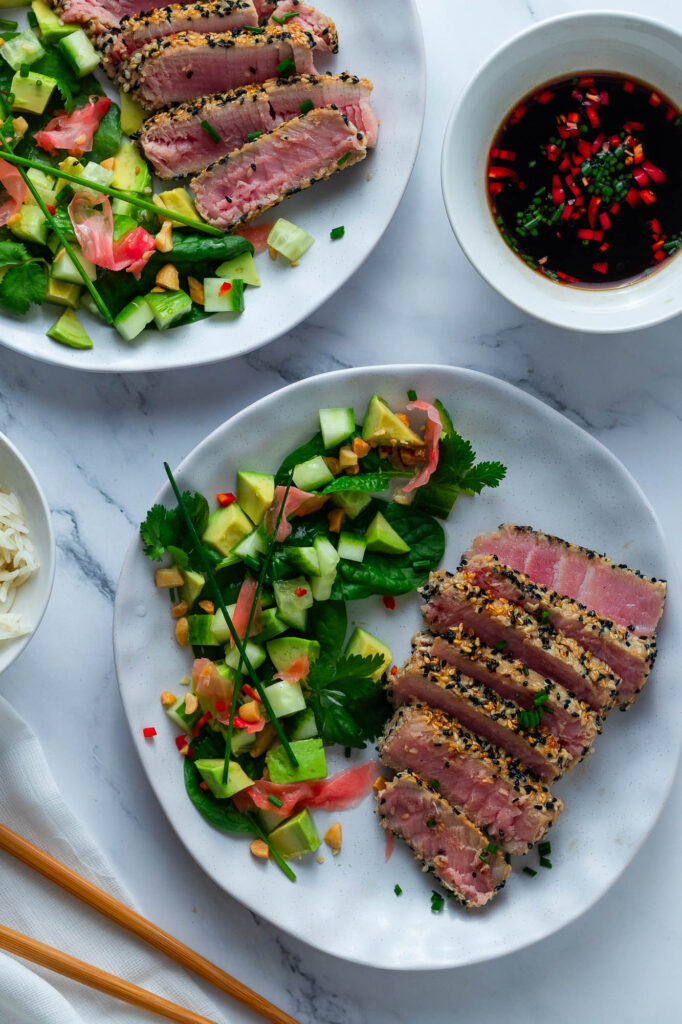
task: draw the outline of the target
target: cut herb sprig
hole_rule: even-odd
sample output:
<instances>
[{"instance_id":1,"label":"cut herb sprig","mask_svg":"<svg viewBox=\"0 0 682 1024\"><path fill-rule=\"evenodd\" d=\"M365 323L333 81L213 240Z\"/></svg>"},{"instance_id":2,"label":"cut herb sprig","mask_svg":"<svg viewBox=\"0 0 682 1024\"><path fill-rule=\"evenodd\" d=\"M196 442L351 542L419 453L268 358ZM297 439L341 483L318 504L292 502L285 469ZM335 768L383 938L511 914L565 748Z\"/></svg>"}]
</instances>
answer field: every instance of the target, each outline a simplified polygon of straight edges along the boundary
<instances>
[{"instance_id":1,"label":"cut herb sprig","mask_svg":"<svg viewBox=\"0 0 682 1024\"><path fill-rule=\"evenodd\" d=\"M200 540L168 463L164 461L164 467L176 500L185 520L189 532L195 545L204 571L213 590L217 604L223 615L229 631L234 641L242 661L265 708L269 715L276 732L293 766L298 768L298 761L280 724L273 711L266 693L245 651L245 647L233 623L226 606L212 569L203 551Z\"/></svg>"},{"instance_id":2,"label":"cut herb sprig","mask_svg":"<svg viewBox=\"0 0 682 1024\"><path fill-rule=\"evenodd\" d=\"M20 168L25 167L39 170L52 177L63 179L80 186L126 202L133 206L152 212L159 216L163 216L163 209L150 201L139 198L139 196L107 186L84 177L75 175L46 163L21 157L8 150L4 150L3 155L6 160ZM223 230L178 212L168 212L168 218L207 234L221 237L225 234Z\"/></svg>"}]
</instances>

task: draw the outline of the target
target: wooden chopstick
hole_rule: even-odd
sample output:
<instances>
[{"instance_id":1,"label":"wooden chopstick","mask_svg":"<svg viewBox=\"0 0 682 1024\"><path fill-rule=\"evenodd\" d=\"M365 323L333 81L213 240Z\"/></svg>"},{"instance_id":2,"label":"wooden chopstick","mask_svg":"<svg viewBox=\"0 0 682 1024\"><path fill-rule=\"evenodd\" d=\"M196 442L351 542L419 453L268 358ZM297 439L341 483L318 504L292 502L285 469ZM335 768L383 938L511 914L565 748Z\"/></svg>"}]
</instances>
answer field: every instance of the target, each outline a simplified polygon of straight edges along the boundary
<instances>
[{"instance_id":1,"label":"wooden chopstick","mask_svg":"<svg viewBox=\"0 0 682 1024\"><path fill-rule=\"evenodd\" d=\"M227 994L272 1024L301 1024L270 1002L164 931L5 826L0 823L0 848L123 928L127 930L183 967Z\"/></svg>"},{"instance_id":2,"label":"wooden chopstick","mask_svg":"<svg viewBox=\"0 0 682 1024\"><path fill-rule=\"evenodd\" d=\"M165 1018L175 1024L217 1024L212 1021L148 991L27 936L0 925L0 948L138 1008Z\"/></svg>"}]
</instances>

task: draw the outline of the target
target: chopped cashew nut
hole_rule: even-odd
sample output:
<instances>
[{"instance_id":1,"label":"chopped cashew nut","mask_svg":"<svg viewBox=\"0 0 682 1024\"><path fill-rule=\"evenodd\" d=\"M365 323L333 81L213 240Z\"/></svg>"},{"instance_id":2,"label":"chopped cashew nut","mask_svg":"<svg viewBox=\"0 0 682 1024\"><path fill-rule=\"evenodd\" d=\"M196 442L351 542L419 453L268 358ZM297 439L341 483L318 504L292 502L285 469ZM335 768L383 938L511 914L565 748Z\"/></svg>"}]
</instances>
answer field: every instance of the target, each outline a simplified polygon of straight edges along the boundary
<instances>
[{"instance_id":1,"label":"chopped cashew nut","mask_svg":"<svg viewBox=\"0 0 682 1024\"><path fill-rule=\"evenodd\" d=\"M180 288L179 274L177 268L172 264L166 264L160 269L155 278L156 284L166 289L176 291Z\"/></svg>"},{"instance_id":2,"label":"chopped cashew nut","mask_svg":"<svg viewBox=\"0 0 682 1024\"><path fill-rule=\"evenodd\" d=\"M20 117L13 118L12 122L15 138L19 139L23 137L28 129L28 123L24 117L20 116Z\"/></svg>"},{"instance_id":3,"label":"chopped cashew nut","mask_svg":"<svg viewBox=\"0 0 682 1024\"><path fill-rule=\"evenodd\" d=\"M261 859L267 859L269 856L269 849L267 843L261 839L255 839L250 844L250 850L254 857Z\"/></svg>"},{"instance_id":4,"label":"chopped cashew nut","mask_svg":"<svg viewBox=\"0 0 682 1024\"><path fill-rule=\"evenodd\" d=\"M192 276L188 276L187 278L190 297L195 304L204 305L205 301L205 295L203 283Z\"/></svg>"},{"instance_id":5,"label":"chopped cashew nut","mask_svg":"<svg viewBox=\"0 0 682 1024\"><path fill-rule=\"evenodd\" d=\"M198 607L199 607L203 610L209 614L213 614L215 610L213 602L209 600L203 600L198 603Z\"/></svg>"},{"instance_id":6,"label":"chopped cashew nut","mask_svg":"<svg viewBox=\"0 0 682 1024\"><path fill-rule=\"evenodd\" d=\"M115 165L115 161L113 157L108 158L108 159L101 161L100 166L108 170L114 170Z\"/></svg>"},{"instance_id":7,"label":"chopped cashew nut","mask_svg":"<svg viewBox=\"0 0 682 1024\"><path fill-rule=\"evenodd\" d=\"M172 588L182 586L184 581L180 571L176 565L169 568L163 568L156 570L154 575L155 581L156 588Z\"/></svg>"},{"instance_id":8,"label":"chopped cashew nut","mask_svg":"<svg viewBox=\"0 0 682 1024\"><path fill-rule=\"evenodd\" d=\"M176 701L176 698L174 694L168 691L164 691L161 695L161 702L164 707L168 707L174 705Z\"/></svg>"},{"instance_id":9,"label":"chopped cashew nut","mask_svg":"<svg viewBox=\"0 0 682 1024\"><path fill-rule=\"evenodd\" d=\"M346 475L352 476L358 474L360 470L359 465L351 465L346 467L345 471Z\"/></svg>"},{"instance_id":10,"label":"chopped cashew nut","mask_svg":"<svg viewBox=\"0 0 682 1024\"><path fill-rule=\"evenodd\" d=\"M155 237L155 246L158 251L163 252L169 252L173 249L172 230L172 221L165 219L160 230Z\"/></svg>"},{"instance_id":11,"label":"chopped cashew nut","mask_svg":"<svg viewBox=\"0 0 682 1024\"><path fill-rule=\"evenodd\" d=\"M260 709L258 702L254 700L241 705L239 709L239 715L244 721L252 723L260 721L261 716Z\"/></svg>"},{"instance_id":12,"label":"chopped cashew nut","mask_svg":"<svg viewBox=\"0 0 682 1024\"><path fill-rule=\"evenodd\" d=\"M409 419L407 415L403 413L397 413L396 418L409 427L410 425Z\"/></svg>"},{"instance_id":13,"label":"chopped cashew nut","mask_svg":"<svg viewBox=\"0 0 682 1024\"><path fill-rule=\"evenodd\" d=\"M179 751L180 755L185 756L189 754L190 749L188 744L185 744Z\"/></svg>"},{"instance_id":14,"label":"chopped cashew nut","mask_svg":"<svg viewBox=\"0 0 682 1024\"><path fill-rule=\"evenodd\" d=\"M337 821L326 831L324 838L325 843L330 847L334 856L335 856L339 853L341 848L342 832L341 824Z\"/></svg>"},{"instance_id":15,"label":"chopped cashew nut","mask_svg":"<svg viewBox=\"0 0 682 1024\"><path fill-rule=\"evenodd\" d=\"M185 713L192 715L198 708L198 699L195 693L190 692L185 695L184 701Z\"/></svg>"},{"instance_id":16,"label":"chopped cashew nut","mask_svg":"<svg viewBox=\"0 0 682 1024\"><path fill-rule=\"evenodd\" d=\"M338 533L340 530L346 516L345 510L339 508L335 508L328 513L329 532Z\"/></svg>"},{"instance_id":17,"label":"chopped cashew nut","mask_svg":"<svg viewBox=\"0 0 682 1024\"><path fill-rule=\"evenodd\" d=\"M353 452L360 458L366 457L370 450L370 445L360 437L357 437L353 439L351 447Z\"/></svg>"},{"instance_id":18,"label":"chopped cashew nut","mask_svg":"<svg viewBox=\"0 0 682 1024\"><path fill-rule=\"evenodd\" d=\"M274 261L276 261L278 257L278 253L277 250L270 246L269 248L268 246L270 258Z\"/></svg>"},{"instance_id":19,"label":"chopped cashew nut","mask_svg":"<svg viewBox=\"0 0 682 1024\"><path fill-rule=\"evenodd\" d=\"M336 457L328 456L324 457L324 461L332 475L336 477L340 474L341 469L339 461Z\"/></svg>"},{"instance_id":20,"label":"chopped cashew nut","mask_svg":"<svg viewBox=\"0 0 682 1024\"><path fill-rule=\"evenodd\" d=\"M342 446L339 451L339 465L341 469L345 469L350 466L358 466L358 457L357 455L350 446Z\"/></svg>"},{"instance_id":21,"label":"chopped cashew nut","mask_svg":"<svg viewBox=\"0 0 682 1024\"><path fill-rule=\"evenodd\" d=\"M189 605L186 601L182 601L177 603L172 607L171 612L172 617L176 619L186 615L189 609Z\"/></svg>"},{"instance_id":22,"label":"chopped cashew nut","mask_svg":"<svg viewBox=\"0 0 682 1024\"><path fill-rule=\"evenodd\" d=\"M189 625L187 617L182 617L177 620L175 630L176 641L182 646L188 646Z\"/></svg>"}]
</instances>

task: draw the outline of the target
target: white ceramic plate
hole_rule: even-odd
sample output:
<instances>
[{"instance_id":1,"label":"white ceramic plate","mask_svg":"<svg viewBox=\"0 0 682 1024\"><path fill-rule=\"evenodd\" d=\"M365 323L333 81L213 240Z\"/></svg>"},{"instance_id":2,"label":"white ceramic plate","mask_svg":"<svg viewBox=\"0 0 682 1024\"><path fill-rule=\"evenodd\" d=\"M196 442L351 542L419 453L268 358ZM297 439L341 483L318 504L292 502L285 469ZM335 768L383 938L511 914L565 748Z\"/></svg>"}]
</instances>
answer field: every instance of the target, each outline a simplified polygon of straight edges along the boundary
<instances>
[{"instance_id":1,"label":"white ceramic plate","mask_svg":"<svg viewBox=\"0 0 682 1024\"><path fill-rule=\"evenodd\" d=\"M631 713L612 715L593 755L556 786L566 808L551 836L554 868L531 878L515 870L504 890L484 912L466 913L449 903L441 915L430 912L432 876L420 874L402 842L386 864L384 835L368 798L355 810L333 815L314 812L322 830L339 817L343 824L343 850L333 859L326 847L322 866L312 858L296 867L298 882L292 886L273 865L254 861L245 842L214 831L197 813L185 795L173 730L160 709L159 694L188 672L191 656L174 642L167 593L154 591L152 569L135 535L123 566L115 605L114 642L119 684L133 737L149 779L181 841L217 884L278 926L330 954L376 967L414 969L456 966L496 957L546 937L588 909L618 877L650 830L664 802L674 772L680 740L680 706L677 695L681 641L674 627L679 596L671 592L660 637L661 653L649 686ZM218 428L189 455L177 470L178 484L211 494L230 486L239 468L275 469L281 457L316 431L320 407L353 405L360 416L371 394L378 390L394 408L401 406L410 387L428 400L439 396L453 413L457 428L472 441L480 459L502 459L510 470L500 489L458 502L447 526L446 566L454 566L474 535L506 521L528 524L593 547L653 575L669 576L671 566L659 525L648 502L622 465L600 444L564 417L514 387L479 373L446 367L403 366L356 369L309 378L262 399ZM378 597L349 607L349 617L388 641L398 664L409 654L409 636L420 627L419 599L413 594L397 599L395 611L387 611ZM159 730L154 742L144 741L141 729L150 724ZM343 755L331 758L332 771L349 766ZM168 485L154 500L171 503ZM404 895L393 895L396 882Z\"/></svg>"},{"instance_id":2,"label":"white ceramic plate","mask_svg":"<svg viewBox=\"0 0 682 1024\"><path fill-rule=\"evenodd\" d=\"M360 164L296 196L262 218L267 221L283 215L314 235L316 242L297 269L274 263L264 253L257 259L262 288L250 290L246 297L246 312L240 317L217 316L171 332L146 331L132 343L125 343L114 330L86 313L82 319L95 344L93 350L82 351L65 348L44 335L59 314L59 307L47 305L20 321L0 313L0 342L27 355L52 363L100 372L149 371L198 365L238 355L259 347L294 328L334 294L362 264L386 230L407 185L419 145L425 101L425 66L420 21L412 0L329 0L323 9L337 22L341 52L316 58L318 71L349 71L374 81L373 106L381 123L378 146ZM331 228L344 224L346 237L333 243L328 236ZM6 12L24 24L25 11ZM117 92L107 83L108 94L117 98Z\"/></svg>"},{"instance_id":3,"label":"white ceramic plate","mask_svg":"<svg viewBox=\"0 0 682 1024\"><path fill-rule=\"evenodd\" d=\"M46 609L52 589L55 567L55 541L49 507L37 478L19 451L5 435L0 433L0 489L15 493L20 500L40 567L34 574L17 592L11 612L20 614L32 628L30 633L12 640L0 641L0 674L20 655L34 635Z\"/></svg>"},{"instance_id":4,"label":"white ceramic plate","mask_svg":"<svg viewBox=\"0 0 682 1024\"><path fill-rule=\"evenodd\" d=\"M486 167L489 150L498 128L514 104L546 82L579 72L612 71L629 75L652 84L677 105L682 107L682 81L679 70L682 54L682 34L662 23L622 11L579 11L543 21L518 34L489 57L469 83L452 114L444 138L441 172L444 199L451 226L465 254L488 283L521 309L549 323L569 329L589 332L614 333L652 326L682 312L682 258L671 259L652 275L619 287L590 289L561 286L527 267L506 245L490 214L486 185Z\"/></svg>"}]
</instances>

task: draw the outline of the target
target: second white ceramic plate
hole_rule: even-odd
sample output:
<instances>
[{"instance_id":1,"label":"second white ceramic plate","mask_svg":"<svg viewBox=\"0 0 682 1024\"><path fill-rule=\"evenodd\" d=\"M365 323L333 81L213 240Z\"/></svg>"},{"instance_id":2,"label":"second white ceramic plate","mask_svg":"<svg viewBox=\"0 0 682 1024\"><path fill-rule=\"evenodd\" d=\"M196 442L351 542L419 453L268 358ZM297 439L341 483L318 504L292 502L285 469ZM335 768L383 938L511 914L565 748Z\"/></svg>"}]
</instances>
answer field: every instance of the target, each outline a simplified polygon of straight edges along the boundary
<instances>
[{"instance_id":1,"label":"second white ceramic plate","mask_svg":"<svg viewBox=\"0 0 682 1024\"><path fill-rule=\"evenodd\" d=\"M682 641L673 624L680 608L672 586L660 636L660 654L651 681L631 712L611 715L593 755L554 787L566 807L551 835L553 869L530 878L519 870L525 860L537 867L537 853L518 860L504 890L485 911L465 913L449 902L441 915L429 910L433 877L420 874L407 848L399 841L387 864L384 838L369 797L355 810L333 815L314 812L322 833L337 818L343 823L343 851L334 859L326 848L323 865L311 858L296 866L298 881L293 885L272 865L253 860L244 841L217 832L200 817L185 795L173 729L163 715L158 696L188 672L192 657L174 642L167 593L154 590L153 569L135 535L123 566L115 606L114 643L120 689L133 737L149 780L182 842L216 883L255 911L297 937L333 955L376 967L407 969L453 967L506 954L550 935L590 907L620 875L650 830L664 802L675 768L680 742L680 706L677 694ZM195 448L176 471L179 485L211 495L232 488L239 468L274 471L282 457L317 430L319 408L352 405L360 417L372 393L380 392L393 408L401 408L411 387L427 400L439 397L452 413L456 427L471 440L480 459L501 459L509 468L503 485L474 499L460 498L448 523L445 566L454 567L475 534L507 521L530 525L596 549L651 574L665 578L672 570L661 531L652 509L627 471L601 444L559 414L514 387L475 372L445 367L404 366L355 369L309 378L265 398L229 420ZM363 624L390 644L397 664L409 654L409 638L421 625L417 594L400 598L391 612L376 598L349 606L349 620ZM341 770L350 763L342 756L330 756L330 771ZM169 486L148 500L172 504ZM151 724L159 731L153 743L142 738L142 729ZM393 894L397 882L404 894Z\"/></svg>"}]
</instances>

